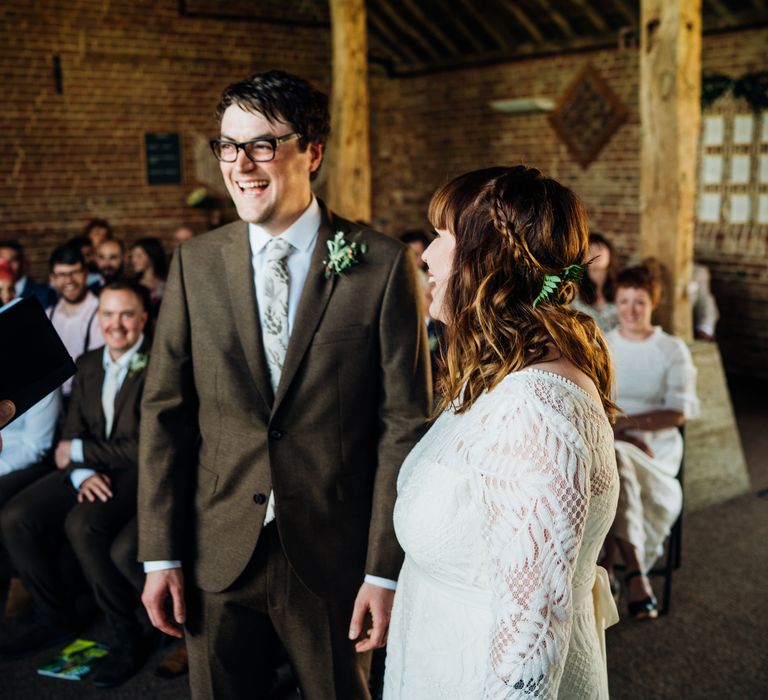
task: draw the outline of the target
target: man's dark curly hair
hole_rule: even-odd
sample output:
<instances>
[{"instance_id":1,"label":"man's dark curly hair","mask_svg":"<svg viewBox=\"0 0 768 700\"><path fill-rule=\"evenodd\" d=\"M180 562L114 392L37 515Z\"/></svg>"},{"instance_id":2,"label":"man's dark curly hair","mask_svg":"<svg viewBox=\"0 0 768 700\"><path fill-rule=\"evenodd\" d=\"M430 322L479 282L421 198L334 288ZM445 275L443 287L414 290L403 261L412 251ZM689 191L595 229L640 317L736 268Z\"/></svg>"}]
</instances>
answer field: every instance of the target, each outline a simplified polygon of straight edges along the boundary
<instances>
[{"instance_id":1,"label":"man's dark curly hair","mask_svg":"<svg viewBox=\"0 0 768 700\"><path fill-rule=\"evenodd\" d=\"M279 70L256 73L226 88L222 94L216 113L219 122L228 107L234 104L246 111L262 115L271 122L281 121L291 124L295 131L302 135L298 145L304 151L310 143L325 144L330 130L330 119L327 95L317 90L304 79Z\"/></svg>"}]
</instances>

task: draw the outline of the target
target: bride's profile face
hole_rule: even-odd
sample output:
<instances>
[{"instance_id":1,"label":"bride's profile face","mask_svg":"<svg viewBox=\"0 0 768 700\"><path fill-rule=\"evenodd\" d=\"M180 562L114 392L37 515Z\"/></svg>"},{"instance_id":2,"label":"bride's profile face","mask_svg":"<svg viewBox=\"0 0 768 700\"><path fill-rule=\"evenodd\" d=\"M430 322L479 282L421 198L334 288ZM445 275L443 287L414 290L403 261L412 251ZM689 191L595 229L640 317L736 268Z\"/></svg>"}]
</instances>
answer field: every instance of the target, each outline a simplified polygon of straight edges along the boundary
<instances>
[{"instance_id":1,"label":"bride's profile face","mask_svg":"<svg viewBox=\"0 0 768 700\"><path fill-rule=\"evenodd\" d=\"M444 308L444 302L448 281L451 276L455 246L455 237L447 230L439 229L435 231L436 236L421 257L428 267L428 275L432 298L429 308L429 316L446 324L449 317L448 310Z\"/></svg>"}]
</instances>

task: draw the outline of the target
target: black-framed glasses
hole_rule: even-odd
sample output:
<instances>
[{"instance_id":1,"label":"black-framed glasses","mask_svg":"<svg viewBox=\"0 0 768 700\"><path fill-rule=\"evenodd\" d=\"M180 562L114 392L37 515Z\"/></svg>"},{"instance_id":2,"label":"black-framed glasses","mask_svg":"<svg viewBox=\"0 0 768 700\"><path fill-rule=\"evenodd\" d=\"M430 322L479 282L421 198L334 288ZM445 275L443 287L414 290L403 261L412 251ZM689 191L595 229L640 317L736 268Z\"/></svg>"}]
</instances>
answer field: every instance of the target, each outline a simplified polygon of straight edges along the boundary
<instances>
[{"instance_id":1,"label":"black-framed glasses","mask_svg":"<svg viewBox=\"0 0 768 700\"><path fill-rule=\"evenodd\" d=\"M253 162L268 162L275 158L277 146L283 143L302 138L300 133L293 132L279 137L266 137L240 143L224 140L210 140L210 146L217 160L229 163L237 161L238 150L242 149L248 159Z\"/></svg>"}]
</instances>

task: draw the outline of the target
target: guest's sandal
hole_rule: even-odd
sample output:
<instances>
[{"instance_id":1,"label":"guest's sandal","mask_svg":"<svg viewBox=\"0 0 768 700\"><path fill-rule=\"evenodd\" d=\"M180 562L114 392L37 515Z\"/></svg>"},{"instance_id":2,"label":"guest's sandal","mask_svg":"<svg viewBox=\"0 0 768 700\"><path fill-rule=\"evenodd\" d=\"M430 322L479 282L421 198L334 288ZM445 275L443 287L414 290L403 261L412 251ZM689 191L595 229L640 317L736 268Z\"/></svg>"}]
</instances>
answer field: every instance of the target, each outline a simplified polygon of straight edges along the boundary
<instances>
[{"instance_id":1,"label":"guest's sandal","mask_svg":"<svg viewBox=\"0 0 768 700\"><path fill-rule=\"evenodd\" d=\"M629 601L627 605L630 618L635 620L656 619L658 616L658 605L656 597L652 595L637 601ZM627 574L624 578L625 585L628 585L631 580L639 576L644 576L643 572L639 571L635 571Z\"/></svg>"}]
</instances>

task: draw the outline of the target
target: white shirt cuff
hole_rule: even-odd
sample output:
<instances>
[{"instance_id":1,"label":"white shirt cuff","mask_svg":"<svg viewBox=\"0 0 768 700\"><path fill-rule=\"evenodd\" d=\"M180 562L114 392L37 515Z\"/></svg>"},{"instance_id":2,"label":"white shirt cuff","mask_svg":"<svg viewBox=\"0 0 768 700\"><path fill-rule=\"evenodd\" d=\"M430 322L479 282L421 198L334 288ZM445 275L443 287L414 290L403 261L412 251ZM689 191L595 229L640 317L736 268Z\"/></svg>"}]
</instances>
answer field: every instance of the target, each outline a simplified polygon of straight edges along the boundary
<instances>
[{"instance_id":1,"label":"white shirt cuff","mask_svg":"<svg viewBox=\"0 0 768 700\"><path fill-rule=\"evenodd\" d=\"M367 583L390 590L396 590L397 582L393 580L371 575L365 575L364 581Z\"/></svg>"},{"instance_id":2,"label":"white shirt cuff","mask_svg":"<svg viewBox=\"0 0 768 700\"><path fill-rule=\"evenodd\" d=\"M71 441L70 450L70 460L76 463L80 463L84 462L83 443L82 439L76 438Z\"/></svg>"},{"instance_id":3,"label":"white shirt cuff","mask_svg":"<svg viewBox=\"0 0 768 700\"><path fill-rule=\"evenodd\" d=\"M702 331L708 335L714 337L714 326L709 324L701 323L696 326L696 330Z\"/></svg>"},{"instance_id":4,"label":"white shirt cuff","mask_svg":"<svg viewBox=\"0 0 768 700\"><path fill-rule=\"evenodd\" d=\"M159 560L157 561L148 561L143 563L144 572L147 573L177 568L181 568L181 561L173 560Z\"/></svg>"},{"instance_id":5,"label":"white shirt cuff","mask_svg":"<svg viewBox=\"0 0 768 700\"><path fill-rule=\"evenodd\" d=\"M83 468L79 468L72 471L70 475L70 480L76 491L79 491L81 486L85 480L96 474L95 470Z\"/></svg>"}]
</instances>

